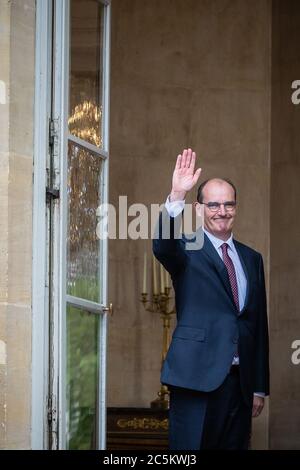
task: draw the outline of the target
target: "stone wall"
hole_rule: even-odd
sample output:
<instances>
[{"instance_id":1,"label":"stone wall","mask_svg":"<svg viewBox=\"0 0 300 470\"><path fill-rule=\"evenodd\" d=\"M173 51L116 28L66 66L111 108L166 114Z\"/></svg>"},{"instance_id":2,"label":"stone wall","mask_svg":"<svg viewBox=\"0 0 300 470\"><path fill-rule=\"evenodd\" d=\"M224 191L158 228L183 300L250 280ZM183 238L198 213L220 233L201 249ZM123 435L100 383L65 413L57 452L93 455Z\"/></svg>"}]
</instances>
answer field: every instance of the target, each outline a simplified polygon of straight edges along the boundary
<instances>
[{"instance_id":1,"label":"stone wall","mask_svg":"<svg viewBox=\"0 0 300 470\"><path fill-rule=\"evenodd\" d=\"M237 184L239 211L235 232L236 238L262 252L265 262L267 280L269 261L269 209L270 97L271 3L267 0L256 0L252 2L241 0L224 1L186 0L114 0L112 5L111 132L110 200L117 205L119 195L128 195L128 203L163 203L170 189L172 172L177 154L185 147L190 146L198 152L198 165L203 168L202 178L221 176L230 178ZM139 299L142 286L141 279L144 249L150 250L150 243L128 240L110 241L110 297L115 307L115 314L110 324L108 367L108 401L111 406L148 406L159 388L161 337L161 320L143 309ZM262 416L254 422L253 447L267 447L267 407Z\"/></svg>"},{"instance_id":2,"label":"stone wall","mask_svg":"<svg viewBox=\"0 0 300 470\"><path fill-rule=\"evenodd\" d=\"M203 179L217 175L231 178L238 187L239 214L234 236L261 252L264 257L269 301L271 344L271 400L261 417L254 421L252 448L268 448L268 434L271 448L299 448L299 367L291 363L291 343L300 337L299 311L297 295L300 285L298 248L300 236L297 209L299 198L299 142L300 108L291 103L291 82L300 78L299 36L300 21L298 0L253 0L210 0L114 0L112 4L110 201L117 205L119 195L128 195L128 203L141 202L147 205L164 201L170 189L174 161L178 153L187 145L196 149ZM31 371L32 196L35 18L35 0L2 0L0 6L0 267L0 448L30 448ZM110 322L108 361L108 404L115 406L148 406L158 392L162 341L162 323L159 317L144 310L140 302L143 255L146 249L150 257L150 242L120 240L110 242L110 299L114 304L114 315Z\"/></svg>"},{"instance_id":3,"label":"stone wall","mask_svg":"<svg viewBox=\"0 0 300 470\"><path fill-rule=\"evenodd\" d=\"M271 387L272 393L270 403L270 449L300 449L300 366L292 363L291 358L293 350L291 346L294 340L300 340L300 305L298 296L300 291L300 225L298 215L300 196L300 106L292 103L291 96L293 91L291 85L294 80L300 80L300 19L299 2L295 0L273 0L272 34L272 105L271 172L271 207L270 244L270 313L271 359Z\"/></svg>"},{"instance_id":4,"label":"stone wall","mask_svg":"<svg viewBox=\"0 0 300 470\"><path fill-rule=\"evenodd\" d=\"M1 268L0 287L0 448L30 448L31 378L31 293L32 249L32 199L34 76L35 22L35 0L30 0L0 1L0 54L1 58L0 79L0 222L0 264Z\"/></svg>"}]
</instances>

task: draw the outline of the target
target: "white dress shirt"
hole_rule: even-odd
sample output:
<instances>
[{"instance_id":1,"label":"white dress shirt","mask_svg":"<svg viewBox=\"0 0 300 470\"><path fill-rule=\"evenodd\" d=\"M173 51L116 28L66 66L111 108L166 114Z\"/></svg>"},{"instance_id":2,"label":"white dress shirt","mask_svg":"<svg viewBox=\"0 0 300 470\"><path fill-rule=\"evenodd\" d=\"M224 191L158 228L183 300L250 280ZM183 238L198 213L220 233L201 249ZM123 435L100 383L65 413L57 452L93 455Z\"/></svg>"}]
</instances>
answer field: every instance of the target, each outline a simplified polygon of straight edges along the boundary
<instances>
[{"instance_id":1,"label":"white dress shirt","mask_svg":"<svg viewBox=\"0 0 300 470\"><path fill-rule=\"evenodd\" d=\"M213 235L204 228L204 231L210 240L217 252L223 261L222 250L221 246L225 243L229 244L228 245L228 254L232 261L235 269L236 276L238 288L238 293L240 312L243 308L245 303L247 284L247 280L239 257L234 244L233 239L233 234L225 241L218 238Z\"/></svg>"},{"instance_id":2,"label":"white dress shirt","mask_svg":"<svg viewBox=\"0 0 300 470\"><path fill-rule=\"evenodd\" d=\"M225 241L220 239L216 237L205 229L203 230L213 245L217 252L223 261L221 245L224 243L228 243L228 254L232 260L235 269L237 281L239 302L240 310L242 310L245 304L246 293L247 287L247 280L239 257L237 251L233 242L233 234L231 233L230 237ZM171 217L175 217L183 211L185 203L185 200L179 200L171 202L168 195L165 205L167 211ZM232 365L235 365L239 364L239 359L236 355L233 359ZM254 394L256 395L264 397L266 394L258 392Z\"/></svg>"}]
</instances>

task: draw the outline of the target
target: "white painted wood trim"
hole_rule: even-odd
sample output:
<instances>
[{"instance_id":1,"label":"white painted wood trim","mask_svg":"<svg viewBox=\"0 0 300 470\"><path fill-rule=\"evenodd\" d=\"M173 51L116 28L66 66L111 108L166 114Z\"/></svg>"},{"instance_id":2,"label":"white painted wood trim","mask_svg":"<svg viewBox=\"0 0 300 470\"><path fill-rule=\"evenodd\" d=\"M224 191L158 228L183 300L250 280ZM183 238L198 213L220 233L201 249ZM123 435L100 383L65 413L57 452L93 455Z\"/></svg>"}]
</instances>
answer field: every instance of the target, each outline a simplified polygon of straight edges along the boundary
<instances>
[{"instance_id":1,"label":"white painted wood trim","mask_svg":"<svg viewBox=\"0 0 300 470\"><path fill-rule=\"evenodd\" d=\"M48 148L50 108L51 66L52 18L52 0L41 0L36 3L36 40L35 83L34 154L33 197L33 230L32 293L32 383L31 448L35 450L47 449L47 406L48 384L48 366L49 362L48 351L49 344L48 331L48 302L47 247L48 242L46 220L46 186L47 182L46 171Z\"/></svg>"}]
</instances>

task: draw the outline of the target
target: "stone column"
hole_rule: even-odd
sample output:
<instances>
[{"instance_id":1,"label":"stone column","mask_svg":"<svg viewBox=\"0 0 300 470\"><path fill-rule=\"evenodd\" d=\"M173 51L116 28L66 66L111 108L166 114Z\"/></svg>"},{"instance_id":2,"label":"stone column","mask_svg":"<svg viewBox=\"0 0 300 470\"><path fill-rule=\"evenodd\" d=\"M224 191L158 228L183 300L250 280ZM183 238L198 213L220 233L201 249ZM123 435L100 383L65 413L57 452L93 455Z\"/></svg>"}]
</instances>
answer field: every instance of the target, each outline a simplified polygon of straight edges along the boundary
<instances>
[{"instance_id":1,"label":"stone column","mask_svg":"<svg viewBox=\"0 0 300 470\"><path fill-rule=\"evenodd\" d=\"M0 212L0 264L1 268L0 283L0 448L19 449L30 447L31 409L31 290L32 268L32 202L33 156L34 66L35 36L35 0L0 1L0 54L1 58L0 81Z\"/></svg>"}]
</instances>

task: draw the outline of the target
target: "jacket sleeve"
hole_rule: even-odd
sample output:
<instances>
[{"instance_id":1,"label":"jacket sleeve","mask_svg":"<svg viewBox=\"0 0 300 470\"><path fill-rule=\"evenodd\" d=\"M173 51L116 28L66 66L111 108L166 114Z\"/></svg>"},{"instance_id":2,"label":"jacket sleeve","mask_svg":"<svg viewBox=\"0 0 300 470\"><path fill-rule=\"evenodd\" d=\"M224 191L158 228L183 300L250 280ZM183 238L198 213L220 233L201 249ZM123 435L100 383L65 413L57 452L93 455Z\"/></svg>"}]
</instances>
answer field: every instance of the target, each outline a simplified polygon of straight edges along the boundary
<instances>
[{"instance_id":1,"label":"jacket sleeve","mask_svg":"<svg viewBox=\"0 0 300 470\"><path fill-rule=\"evenodd\" d=\"M266 296L265 281L263 261L262 257L260 254L259 265L259 303L260 307L257 324L256 335L256 349L255 372L255 383L254 392L262 392L269 396L269 343L268 326L267 307Z\"/></svg>"},{"instance_id":2,"label":"jacket sleeve","mask_svg":"<svg viewBox=\"0 0 300 470\"><path fill-rule=\"evenodd\" d=\"M169 272L173 277L186 267L187 257L185 248L185 244L182 238L181 229L182 213L181 213L175 217L171 217L168 213L165 207L160 213L158 222L155 230L153 242L153 252L156 257Z\"/></svg>"}]
</instances>

